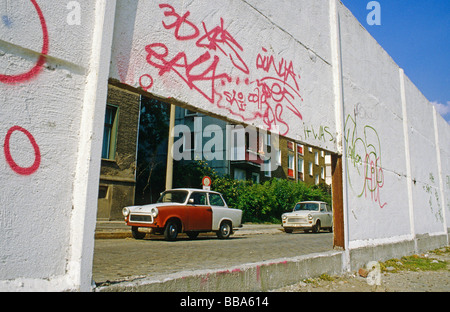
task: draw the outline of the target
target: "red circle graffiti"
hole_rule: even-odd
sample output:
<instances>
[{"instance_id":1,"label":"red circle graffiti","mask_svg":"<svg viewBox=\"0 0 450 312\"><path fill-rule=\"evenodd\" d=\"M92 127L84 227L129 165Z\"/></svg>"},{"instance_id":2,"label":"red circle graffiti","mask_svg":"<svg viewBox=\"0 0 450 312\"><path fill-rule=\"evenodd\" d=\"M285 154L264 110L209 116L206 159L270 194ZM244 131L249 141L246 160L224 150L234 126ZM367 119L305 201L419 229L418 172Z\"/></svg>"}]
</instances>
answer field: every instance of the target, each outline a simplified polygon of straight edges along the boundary
<instances>
[{"instance_id":1,"label":"red circle graffiti","mask_svg":"<svg viewBox=\"0 0 450 312\"><path fill-rule=\"evenodd\" d=\"M34 6L37 12L41 24L43 35L43 42L41 54L38 60L32 69L25 73L16 75L4 75L0 74L0 82L8 84L16 84L24 82L29 80L39 74L46 60L46 57L48 53L49 47L49 40L48 31L45 19L41 10L39 6L35 0L30 0Z\"/></svg>"},{"instance_id":2,"label":"red circle graffiti","mask_svg":"<svg viewBox=\"0 0 450 312\"><path fill-rule=\"evenodd\" d=\"M141 76L139 80L139 83L141 87L144 91L148 91L153 85L153 79L150 75L146 74L145 74ZM144 86L143 79L144 77L148 79L149 79L149 83L145 85Z\"/></svg>"},{"instance_id":3,"label":"red circle graffiti","mask_svg":"<svg viewBox=\"0 0 450 312\"><path fill-rule=\"evenodd\" d=\"M18 126L13 126L7 133L4 144L4 151L6 160L9 165L12 169L12 170L21 175L30 175L37 171L40 165L41 160L41 156L39 148L34 138L29 131L23 128ZM24 167L20 167L13 159L11 155L10 148L10 137L15 131L19 131L25 134L28 138L34 150L35 156L35 160L32 166L26 168Z\"/></svg>"}]
</instances>

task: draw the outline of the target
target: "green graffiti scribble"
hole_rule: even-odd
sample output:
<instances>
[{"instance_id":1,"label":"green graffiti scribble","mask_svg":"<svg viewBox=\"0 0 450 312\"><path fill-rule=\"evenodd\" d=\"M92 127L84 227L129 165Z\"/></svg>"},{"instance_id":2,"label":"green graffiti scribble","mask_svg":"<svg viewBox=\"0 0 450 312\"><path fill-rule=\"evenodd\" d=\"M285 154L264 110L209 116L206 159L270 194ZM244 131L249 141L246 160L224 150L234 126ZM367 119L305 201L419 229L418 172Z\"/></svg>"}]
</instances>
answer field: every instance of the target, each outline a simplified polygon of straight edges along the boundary
<instances>
[{"instance_id":1,"label":"green graffiti scribble","mask_svg":"<svg viewBox=\"0 0 450 312\"><path fill-rule=\"evenodd\" d=\"M357 125L355 119L350 115L348 115L345 122L344 129L344 139L346 144L347 154L346 163L347 161L347 173L352 168L356 171L359 177L358 181L352 181L348 173L348 182L359 198L365 195L366 199L370 192L371 199L379 204L380 208L384 208L388 203L381 201L380 192L384 185L384 176L381 159L381 143L376 129L368 125L364 126L363 131L363 136L360 137L357 132Z\"/></svg>"}]
</instances>

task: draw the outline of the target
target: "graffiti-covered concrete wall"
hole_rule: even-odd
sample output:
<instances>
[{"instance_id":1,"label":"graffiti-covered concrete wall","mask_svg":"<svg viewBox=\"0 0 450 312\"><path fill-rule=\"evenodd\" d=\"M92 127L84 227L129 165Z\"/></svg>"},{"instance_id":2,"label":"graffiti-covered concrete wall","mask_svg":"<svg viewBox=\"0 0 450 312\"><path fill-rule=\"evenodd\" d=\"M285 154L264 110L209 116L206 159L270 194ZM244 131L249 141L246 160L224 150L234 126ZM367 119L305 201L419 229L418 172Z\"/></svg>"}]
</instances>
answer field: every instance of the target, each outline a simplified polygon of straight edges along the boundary
<instances>
[{"instance_id":1,"label":"graffiti-covered concrete wall","mask_svg":"<svg viewBox=\"0 0 450 312\"><path fill-rule=\"evenodd\" d=\"M449 146L447 139L450 129L440 116L436 117L435 109L382 48L357 21L341 3L337 8L338 40L340 60L344 126L344 149L347 197L346 218L348 228L347 239L349 248L371 247L386 244L411 243L411 247L420 249L447 243L447 223L449 211L443 207L449 199L444 183L447 168ZM434 237L432 245L422 244L424 235Z\"/></svg>"},{"instance_id":2,"label":"graffiti-covered concrete wall","mask_svg":"<svg viewBox=\"0 0 450 312\"><path fill-rule=\"evenodd\" d=\"M364 260L364 250L379 251L384 246L398 246L383 251L385 256L446 244L450 214L450 127L389 56L339 1L290 1L226 0L218 6L213 1L135 0L60 1L18 0L4 4L0 26L0 140L2 148L0 155L1 184L0 197L0 290L90 290L102 134L108 79L116 84L237 123L249 124L328 151L343 158L343 195L346 268Z\"/></svg>"}]
</instances>

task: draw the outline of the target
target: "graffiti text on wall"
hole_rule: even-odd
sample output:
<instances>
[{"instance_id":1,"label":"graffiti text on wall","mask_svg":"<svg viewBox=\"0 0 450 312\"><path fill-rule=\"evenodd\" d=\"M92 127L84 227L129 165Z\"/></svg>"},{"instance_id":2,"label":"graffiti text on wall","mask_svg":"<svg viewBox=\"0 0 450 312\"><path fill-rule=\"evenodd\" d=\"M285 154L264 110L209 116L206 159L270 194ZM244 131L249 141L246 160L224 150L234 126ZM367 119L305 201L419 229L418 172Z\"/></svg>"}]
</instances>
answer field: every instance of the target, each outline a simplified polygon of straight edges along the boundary
<instances>
[{"instance_id":1,"label":"graffiti text on wall","mask_svg":"<svg viewBox=\"0 0 450 312\"><path fill-rule=\"evenodd\" d=\"M423 190L429 195L428 201L429 207L436 220L437 221L442 223L443 222L443 218L438 189L434 186L435 184L435 180L434 176L431 172L429 175L429 183L425 183L423 186ZM433 205L435 201L436 205Z\"/></svg>"},{"instance_id":2,"label":"graffiti text on wall","mask_svg":"<svg viewBox=\"0 0 450 312\"><path fill-rule=\"evenodd\" d=\"M295 71L293 62L282 58L276 59L264 46L256 57L256 62L253 67L249 66L242 56L244 48L226 28L226 21L220 17L220 24L210 28L205 22L199 27L189 20L190 12L186 11L182 16L170 4L160 4L159 7L163 13L162 25L166 30L173 31L174 40L186 42L185 47L190 47L185 51L171 51L166 43L157 42L148 44L145 48L147 63L157 69L160 77L169 73L174 73L192 90L196 91L211 103L246 122L261 120L269 131L276 129L280 134L285 135L290 131L286 116L292 113L300 120L304 119L299 107L303 100L299 85L300 75ZM139 84L146 92L153 86L154 78L146 73L140 77ZM250 79L252 68L254 74L259 73L258 79ZM231 72L236 73L232 77Z\"/></svg>"},{"instance_id":3,"label":"graffiti text on wall","mask_svg":"<svg viewBox=\"0 0 450 312\"><path fill-rule=\"evenodd\" d=\"M366 198L370 197L372 201L377 202L380 208L383 208L388 204L381 199L380 192L384 185L384 176L381 159L381 145L377 131L372 127L366 124L363 128L363 136L358 135L356 119L348 115L345 122L344 129L344 137L346 145L348 178L350 186L356 193L358 197L366 196ZM355 180L355 175L357 175Z\"/></svg>"}]
</instances>

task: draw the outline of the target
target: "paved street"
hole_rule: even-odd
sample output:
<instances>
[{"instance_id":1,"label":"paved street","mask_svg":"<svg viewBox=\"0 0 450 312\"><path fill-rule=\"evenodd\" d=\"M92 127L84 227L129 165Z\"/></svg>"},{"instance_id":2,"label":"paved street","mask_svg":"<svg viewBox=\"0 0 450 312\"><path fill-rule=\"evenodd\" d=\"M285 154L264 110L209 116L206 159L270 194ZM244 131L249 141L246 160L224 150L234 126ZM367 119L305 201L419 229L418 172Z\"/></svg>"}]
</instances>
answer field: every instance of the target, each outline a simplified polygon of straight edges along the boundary
<instances>
[{"instance_id":1,"label":"paved street","mask_svg":"<svg viewBox=\"0 0 450 312\"><path fill-rule=\"evenodd\" d=\"M245 232L234 235L228 240L218 240L215 234L203 234L194 240L190 240L184 235L180 235L178 240L174 242L166 242L161 235L147 235L144 240L135 240L131 238L111 239L96 239L95 244L93 272L93 277L97 285L109 281L126 280L131 277L154 276L186 271L204 269L220 269L242 264L264 261L332 250L333 234L326 232L316 234L302 233L287 234L278 230L265 233L253 233Z\"/></svg>"}]
</instances>

